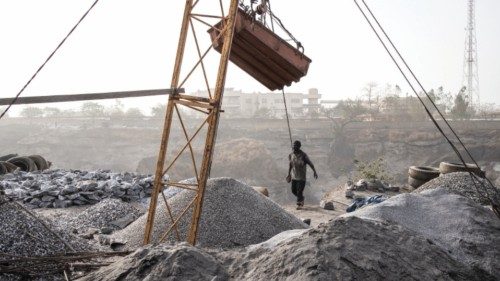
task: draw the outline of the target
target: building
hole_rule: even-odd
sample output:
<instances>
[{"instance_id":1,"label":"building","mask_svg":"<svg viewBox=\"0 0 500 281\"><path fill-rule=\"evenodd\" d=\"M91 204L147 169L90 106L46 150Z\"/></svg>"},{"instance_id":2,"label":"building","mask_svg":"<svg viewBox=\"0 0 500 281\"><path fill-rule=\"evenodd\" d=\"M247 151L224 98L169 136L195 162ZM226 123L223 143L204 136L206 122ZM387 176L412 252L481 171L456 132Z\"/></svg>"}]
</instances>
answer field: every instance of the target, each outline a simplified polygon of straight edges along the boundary
<instances>
[{"instance_id":1,"label":"building","mask_svg":"<svg viewBox=\"0 0 500 281\"><path fill-rule=\"evenodd\" d=\"M232 88L226 88L224 92L223 103L223 108L225 112L225 116L246 118L255 117L271 117L280 118L285 116L285 110L282 93L244 93L243 91ZM320 105L319 100L321 97L317 89L310 89L307 95L300 93L285 93L285 95L289 116L294 117L302 117L309 110L319 111ZM206 91L197 91L192 95L205 97L208 96ZM305 99L309 102L307 104L303 103Z\"/></svg>"}]
</instances>

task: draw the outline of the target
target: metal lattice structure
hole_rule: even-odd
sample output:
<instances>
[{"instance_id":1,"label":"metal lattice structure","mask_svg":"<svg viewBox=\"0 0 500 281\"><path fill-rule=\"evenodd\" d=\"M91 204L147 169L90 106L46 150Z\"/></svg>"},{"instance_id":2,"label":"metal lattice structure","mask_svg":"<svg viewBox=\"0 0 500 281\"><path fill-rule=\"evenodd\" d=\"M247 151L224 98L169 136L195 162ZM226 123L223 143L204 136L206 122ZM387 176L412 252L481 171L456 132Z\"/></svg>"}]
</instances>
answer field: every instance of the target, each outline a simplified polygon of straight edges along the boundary
<instances>
[{"instance_id":1,"label":"metal lattice structure","mask_svg":"<svg viewBox=\"0 0 500 281\"><path fill-rule=\"evenodd\" d=\"M464 71L463 78L463 84L466 88L466 92L469 104L473 109L477 108L480 104L479 80L478 69L477 44L476 36L475 17L475 0L468 0L468 18L466 30L466 34L465 47L463 67Z\"/></svg>"},{"instance_id":2,"label":"metal lattice structure","mask_svg":"<svg viewBox=\"0 0 500 281\"><path fill-rule=\"evenodd\" d=\"M215 144L229 57L231 51L235 19L238 8L238 0L219 0L218 6L214 0L186 0L171 84L171 88L174 92L169 96L154 182L154 186L145 229L144 244L164 241L168 235L174 235L179 240L185 239L189 243L195 245L205 190L211 167L211 162ZM213 48L213 44L209 45L204 52L201 48L195 24L203 26L205 32L202 36L207 36L206 32L207 28L217 28L219 32L218 39L223 37L223 44L218 65L212 63L208 64L204 62L207 55ZM180 183L164 177L174 165L181 155L187 151L191 154L195 183ZM172 186L189 190L194 193L193 200L178 214L173 213L163 192L164 188ZM207 90L208 97L193 96L179 93L176 89L181 89L190 78L195 70L202 71ZM171 130L174 121L179 122L185 144L173 158L165 165L168 144L171 139ZM166 209L171 223L168 229L163 230L158 241L151 241L154 227L155 214L161 203ZM194 65L181 80L181 67L186 64L184 56L189 33L191 33L198 58ZM193 111L204 114L204 118L193 134L189 135L187 127L182 116L184 111ZM201 167L198 167L194 146L194 140L202 130L206 130ZM192 217L188 233L183 236L179 233L178 222L190 212ZM217 66L216 72L215 87L210 88L209 68ZM229 6L228 14L225 14L225 7ZM161 195L162 200L158 200Z\"/></svg>"}]
</instances>

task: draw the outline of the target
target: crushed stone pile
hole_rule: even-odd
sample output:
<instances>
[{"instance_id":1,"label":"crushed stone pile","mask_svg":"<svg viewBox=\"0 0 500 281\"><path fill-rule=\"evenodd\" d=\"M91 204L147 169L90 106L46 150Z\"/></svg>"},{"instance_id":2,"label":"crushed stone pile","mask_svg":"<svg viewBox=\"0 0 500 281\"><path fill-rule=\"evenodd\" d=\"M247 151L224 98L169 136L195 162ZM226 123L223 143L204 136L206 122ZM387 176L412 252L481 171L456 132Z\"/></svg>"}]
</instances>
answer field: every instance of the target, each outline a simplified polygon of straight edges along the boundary
<instances>
[{"instance_id":1,"label":"crushed stone pile","mask_svg":"<svg viewBox=\"0 0 500 281\"><path fill-rule=\"evenodd\" d=\"M391 221L418 233L444 249L455 259L472 267L480 268L500 278L500 221L492 211L480 205L465 197L450 193L446 190L440 188L414 193L402 194L391 198L381 203L363 208L352 213L344 215L345 217L352 216L383 221Z\"/></svg>"},{"instance_id":2,"label":"crushed stone pile","mask_svg":"<svg viewBox=\"0 0 500 281\"><path fill-rule=\"evenodd\" d=\"M50 231L52 231L61 237L77 251L88 251L92 250L92 246L88 242L73 235L68 232L58 229L51 221L43 220L47 226L52 230L47 230L41 222L29 214L14 202L4 202L0 207L0 253L21 256L42 256L60 253L71 252L59 238ZM36 214L32 214L40 219Z\"/></svg>"},{"instance_id":3,"label":"crushed stone pile","mask_svg":"<svg viewBox=\"0 0 500 281\"><path fill-rule=\"evenodd\" d=\"M429 181L412 192L415 193L419 193L426 190L431 189L438 188L442 188L459 195L469 198L482 205L486 205L490 203L484 195L483 187L479 187L480 194L476 189L469 173L465 172L456 172L454 173L442 174L438 177L434 179ZM483 179L479 179L486 187L488 194L492 195L496 194L498 196L500 193L500 191L497 186L496 190ZM496 199L500 202L500 198ZM479 185L479 183L475 183Z\"/></svg>"},{"instance_id":4,"label":"crushed stone pile","mask_svg":"<svg viewBox=\"0 0 500 281\"><path fill-rule=\"evenodd\" d=\"M70 213L63 216L56 217L55 220L59 228L75 230L79 233L83 233L92 228L96 229L109 228L113 230L123 229L143 214L141 210L129 203L124 202L119 199L115 199L107 198L109 199L104 199L100 202L87 208L87 209L79 213L75 214Z\"/></svg>"},{"instance_id":5,"label":"crushed stone pile","mask_svg":"<svg viewBox=\"0 0 500 281\"><path fill-rule=\"evenodd\" d=\"M147 246L136 251L132 254L110 265L88 275L81 279L83 281L96 281L119 280L128 281L151 280L200 280L215 281L228 280L229 276L221 264L208 254L201 250L191 246L186 243L182 243L175 245L163 244L155 247L151 246Z\"/></svg>"},{"instance_id":6,"label":"crushed stone pile","mask_svg":"<svg viewBox=\"0 0 500 281\"><path fill-rule=\"evenodd\" d=\"M229 178L217 178L208 180L197 240L197 245L207 247L231 247L244 246L262 242L283 231L293 229L302 229L308 227L302 221L284 210L280 206L242 182ZM142 246L147 214L145 214L125 229L118 232L115 236L118 240L126 241L128 247L134 248ZM171 224L168 213L162 200L160 198L155 218L155 226L152 236L152 241L158 241ZM174 217L176 218L192 200L195 193L189 190L184 190L168 200ZM181 241L185 241L185 235L190 224L192 215L192 207L179 222L179 230L181 237ZM167 239L176 241L174 230Z\"/></svg>"},{"instance_id":7,"label":"crushed stone pile","mask_svg":"<svg viewBox=\"0 0 500 281\"><path fill-rule=\"evenodd\" d=\"M151 195L153 184L153 177L149 175L140 175L126 172L124 173L116 173L106 170L89 171L55 169L42 171L28 172L19 171L1 176L0 177L0 188L4 190L6 196L11 199L16 200L20 200L34 208L64 208L72 206L90 205L98 202L105 198L117 198L127 202L140 200Z\"/></svg>"},{"instance_id":8,"label":"crushed stone pile","mask_svg":"<svg viewBox=\"0 0 500 281\"><path fill-rule=\"evenodd\" d=\"M214 253L226 266L232 279L237 280L465 280L494 280L493 276L478 268L469 268L451 257L442 249L427 239L401 226L388 222L381 222L352 217L334 219L300 235L291 235L290 239L285 239L278 243L267 243L250 247L240 252L235 251Z\"/></svg>"}]
</instances>

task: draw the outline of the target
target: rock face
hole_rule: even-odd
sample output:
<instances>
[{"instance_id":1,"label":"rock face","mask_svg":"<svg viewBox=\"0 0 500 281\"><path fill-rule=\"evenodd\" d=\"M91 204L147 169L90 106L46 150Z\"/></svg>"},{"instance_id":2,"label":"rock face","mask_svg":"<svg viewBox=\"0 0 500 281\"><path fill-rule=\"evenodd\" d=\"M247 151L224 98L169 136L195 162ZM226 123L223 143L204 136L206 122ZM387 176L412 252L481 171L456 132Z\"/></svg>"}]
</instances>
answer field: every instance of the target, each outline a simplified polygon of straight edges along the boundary
<instances>
[{"instance_id":1,"label":"rock face","mask_svg":"<svg viewBox=\"0 0 500 281\"><path fill-rule=\"evenodd\" d=\"M472 267L480 268L500 278L500 221L491 210L481 206L469 199L458 195L452 194L442 189L425 190L418 194L402 194L391 198L381 203L363 208L344 216L352 216L383 221L390 221L416 232L446 250L450 256L463 263Z\"/></svg>"},{"instance_id":2,"label":"rock face","mask_svg":"<svg viewBox=\"0 0 500 281\"><path fill-rule=\"evenodd\" d=\"M226 260L229 274L236 280L420 280L495 280L492 276L479 269L472 269L455 260L431 241L405 228L389 222L379 222L366 220L355 217L337 219L299 235L294 235L276 244L268 243L251 247L239 253L221 253L221 259Z\"/></svg>"},{"instance_id":3,"label":"rock face","mask_svg":"<svg viewBox=\"0 0 500 281\"><path fill-rule=\"evenodd\" d=\"M285 230L307 228L305 224L293 215L288 213L275 203L257 192L251 187L236 180L228 178L217 178L208 181L203 206L203 211L200 222L197 242L197 246L214 247L229 247L244 246L262 242ZM142 246L145 225L147 218L147 213L123 230L116 233L116 238L122 241L127 241L128 246L134 248ZM172 223L167 219L169 215L162 201L160 201L156 213L152 241L157 241ZM174 217L177 217L192 200L195 193L189 190L184 190L168 200ZM191 221L192 207L179 222L179 230L181 241L185 241L185 237ZM172 231L167 240L176 241L175 232Z\"/></svg>"},{"instance_id":4,"label":"rock face","mask_svg":"<svg viewBox=\"0 0 500 281\"><path fill-rule=\"evenodd\" d=\"M228 280L229 276L221 264L217 262L214 258L203 251L184 243L176 245L162 245L155 247L151 246L147 246L138 250L130 255L81 279L83 281L107 281L116 280L127 281L158 280L205 280L209 281Z\"/></svg>"}]
</instances>

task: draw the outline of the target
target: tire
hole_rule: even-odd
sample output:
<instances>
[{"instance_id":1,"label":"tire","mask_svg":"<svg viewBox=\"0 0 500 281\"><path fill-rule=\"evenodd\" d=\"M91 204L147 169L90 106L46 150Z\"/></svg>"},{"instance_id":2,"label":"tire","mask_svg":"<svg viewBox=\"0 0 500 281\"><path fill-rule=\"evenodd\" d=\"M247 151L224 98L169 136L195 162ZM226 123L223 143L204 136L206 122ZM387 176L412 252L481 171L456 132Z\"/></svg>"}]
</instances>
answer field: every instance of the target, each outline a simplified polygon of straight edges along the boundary
<instances>
[{"instance_id":1,"label":"tire","mask_svg":"<svg viewBox=\"0 0 500 281\"><path fill-rule=\"evenodd\" d=\"M4 174L8 173L8 171L6 167L5 167L3 163L0 163L0 175L4 175Z\"/></svg>"},{"instance_id":2,"label":"tire","mask_svg":"<svg viewBox=\"0 0 500 281\"><path fill-rule=\"evenodd\" d=\"M38 169L38 170L42 171L48 169L49 167L48 163L47 162L42 156L38 155L31 155L27 157L31 159L35 162L35 163Z\"/></svg>"},{"instance_id":3,"label":"tire","mask_svg":"<svg viewBox=\"0 0 500 281\"><path fill-rule=\"evenodd\" d=\"M424 181L428 181L437 177L441 174L438 168L426 166L411 166L408 171L408 175L413 178L416 179Z\"/></svg>"},{"instance_id":4,"label":"tire","mask_svg":"<svg viewBox=\"0 0 500 281\"><path fill-rule=\"evenodd\" d=\"M18 154L7 154L9 155L0 156L0 161L6 161L11 158L18 156Z\"/></svg>"},{"instance_id":5,"label":"tire","mask_svg":"<svg viewBox=\"0 0 500 281\"><path fill-rule=\"evenodd\" d=\"M37 169L37 167L34 161L28 157L13 157L6 161L18 167L23 171L29 172L36 171Z\"/></svg>"},{"instance_id":6,"label":"tire","mask_svg":"<svg viewBox=\"0 0 500 281\"><path fill-rule=\"evenodd\" d=\"M467 163L466 162L466 166L460 163L441 162L439 166L439 169L442 174L444 174L456 172L472 172L481 177L485 177L485 173L477 166L473 164Z\"/></svg>"},{"instance_id":7,"label":"tire","mask_svg":"<svg viewBox=\"0 0 500 281\"><path fill-rule=\"evenodd\" d=\"M408 184L414 188L415 188L415 189L419 187L425 183L428 181L426 181L417 179L410 177L408 177Z\"/></svg>"},{"instance_id":8,"label":"tire","mask_svg":"<svg viewBox=\"0 0 500 281\"><path fill-rule=\"evenodd\" d=\"M13 172L19 168L15 165L11 163L4 161L0 161L0 164L3 164L7 170L8 174L9 173Z\"/></svg>"}]
</instances>

